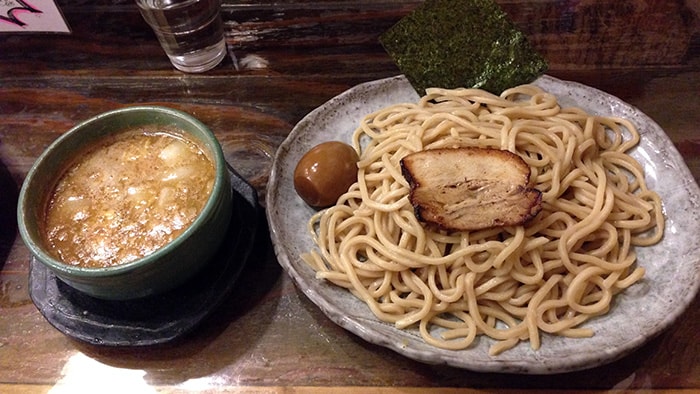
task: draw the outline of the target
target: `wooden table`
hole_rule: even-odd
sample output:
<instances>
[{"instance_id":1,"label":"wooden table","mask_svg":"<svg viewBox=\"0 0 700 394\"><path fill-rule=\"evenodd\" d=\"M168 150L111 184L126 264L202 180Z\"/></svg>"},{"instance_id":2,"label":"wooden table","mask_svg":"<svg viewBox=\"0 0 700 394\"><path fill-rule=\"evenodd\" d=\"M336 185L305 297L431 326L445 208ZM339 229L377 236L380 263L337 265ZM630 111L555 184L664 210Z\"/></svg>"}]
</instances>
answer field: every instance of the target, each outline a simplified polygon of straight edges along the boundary
<instances>
[{"instance_id":1,"label":"wooden table","mask_svg":"<svg viewBox=\"0 0 700 394\"><path fill-rule=\"evenodd\" d=\"M674 326L629 356L600 368L551 376L525 376L475 372L415 362L386 349L365 342L332 323L294 285L276 262L268 237L264 237L236 287L216 313L185 339L153 348L111 348L90 346L71 339L50 326L33 304L28 293L29 253L17 233L15 214L18 190L30 166L46 146L76 123L104 111L135 104L160 104L190 112L210 127L222 143L227 159L257 190L262 203L274 152L295 124L311 110L355 84L400 73L378 43L376 37L420 2L395 0L277 1L223 1L229 55L217 69L200 75L187 75L174 70L131 0L61 0L57 2L72 29L72 34L0 34L0 355L0 392L74 392L91 389L141 392L203 390L235 392L423 392L427 387L469 391L574 390L623 389L636 391L685 392L700 390L700 303L698 297ZM680 151L696 180L700 179L700 4L696 1L554 1L503 0L499 2L551 64L548 74L598 87L640 108L663 127Z\"/></svg>"}]
</instances>

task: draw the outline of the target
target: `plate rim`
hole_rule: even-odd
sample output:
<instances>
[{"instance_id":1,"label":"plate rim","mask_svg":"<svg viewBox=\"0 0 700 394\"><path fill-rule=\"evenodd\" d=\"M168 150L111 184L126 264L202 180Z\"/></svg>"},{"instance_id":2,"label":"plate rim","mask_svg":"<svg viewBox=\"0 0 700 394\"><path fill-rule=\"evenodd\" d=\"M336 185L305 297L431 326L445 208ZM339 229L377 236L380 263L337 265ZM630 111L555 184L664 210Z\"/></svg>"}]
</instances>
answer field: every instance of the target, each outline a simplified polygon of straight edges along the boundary
<instances>
[{"instance_id":1,"label":"plate rim","mask_svg":"<svg viewBox=\"0 0 700 394\"><path fill-rule=\"evenodd\" d=\"M280 240L280 227L274 210L277 203L277 194L274 190L282 178L280 165L281 157L288 152L310 122L316 117L337 109L348 96L388 84L409 84L403 74L358 84L338 94L310 112L297 123L282 143L275 154L266 193L266 212L275 253L280 264L291 277L296 286L332 321L368 342L385 347L414 360L430 364L445 364L455 367L481 372L504 372L526 374L549 374L582 370L609 363L622 358L660 334L677 321L697 295L700 288L700 270L695 270L695 278L682 300L678 300L681 306L671 310L653 332L630 338L612 351L605 349L594 352L574 361L567 361L567 355L562 355L557 366L548 365L534 352L532 357L516 361L493 358L484 363L474 364L459 359L458 352L450 353L456 357L427 357L420 350L399 344L367 329L359 319L349 317L322 296L310 282L315 281L315 277L307 278L298 271L290 259L300 260L299 256L289 256ZM573 81L566 81L545 74L533 84L546 83L564 86L568 88L600 97L610 103L615 103L624 110L639 118L650 127L661 132L657 137L665 139L667 154L677 160L675 170L680 171L679 178L683 180L685 189L689 190L697 202L700 189L687 165L668 136L654 120L634 106L610 94L593 87ZM403 330L393 329L400 335Z\"/></svg>"}]
</instances>

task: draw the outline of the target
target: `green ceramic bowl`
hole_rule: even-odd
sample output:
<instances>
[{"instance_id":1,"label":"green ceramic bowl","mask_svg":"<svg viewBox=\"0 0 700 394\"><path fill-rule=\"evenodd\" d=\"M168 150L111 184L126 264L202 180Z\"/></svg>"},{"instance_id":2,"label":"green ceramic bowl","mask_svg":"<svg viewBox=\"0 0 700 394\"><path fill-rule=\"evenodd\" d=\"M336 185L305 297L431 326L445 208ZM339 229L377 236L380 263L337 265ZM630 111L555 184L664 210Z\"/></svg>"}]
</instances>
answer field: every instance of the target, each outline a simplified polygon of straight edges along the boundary
<instances>
[{"instance_id":1,"label":"green ceramic bowl","mask_svg":"<svg viewBox=\"0 0 700 394\"><path fill-rule=\"evenodd\" d=\"M123 108L98 115L76 126L61 136L46 149L31 168L21 188L18 205L18 223L21 237L37 261L50 269L59 278L70 286L97 298L112 300L128 300L162 293L183 284L186 280L205 267L222 242L230 221L232 207L230 177L221 147L212 132L203 124L188 114L168 108L152 106ZM216 180L211 194L200 214L185 231L169 243L147 256L124 264L103 268L89 268L67 265L56 258L47 249L41 230L47 199L68 163L84 148L105 137L128 129L151 125L175 127L208 149L216 169Z\"/></svg>"}]
</instances>

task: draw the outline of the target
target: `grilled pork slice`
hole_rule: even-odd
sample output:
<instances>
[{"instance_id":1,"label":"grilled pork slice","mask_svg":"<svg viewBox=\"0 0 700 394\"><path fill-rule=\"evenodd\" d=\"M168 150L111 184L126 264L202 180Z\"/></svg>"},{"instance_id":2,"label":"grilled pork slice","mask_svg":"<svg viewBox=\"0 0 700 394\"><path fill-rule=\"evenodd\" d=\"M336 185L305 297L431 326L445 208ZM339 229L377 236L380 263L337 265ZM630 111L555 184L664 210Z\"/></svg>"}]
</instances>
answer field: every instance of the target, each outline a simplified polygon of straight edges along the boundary
<instances>
[{"instance_id":1,"label":"grilled pork slice","mask_svg":"<svg viewBox=\"0 0 700 394\"><path fill-rule=\"evenodd\" d=\"M527 187L530 175L530 168L520 157L508 151L488 148L463 147L425 150L411 154L402 159L401 166L403 175L410 184L410 199L419 220L437 225L441 229L453 231L468 231L522 224L534 217L541 209L541 194L538 190Z\"/></svg>"}]
</instances>

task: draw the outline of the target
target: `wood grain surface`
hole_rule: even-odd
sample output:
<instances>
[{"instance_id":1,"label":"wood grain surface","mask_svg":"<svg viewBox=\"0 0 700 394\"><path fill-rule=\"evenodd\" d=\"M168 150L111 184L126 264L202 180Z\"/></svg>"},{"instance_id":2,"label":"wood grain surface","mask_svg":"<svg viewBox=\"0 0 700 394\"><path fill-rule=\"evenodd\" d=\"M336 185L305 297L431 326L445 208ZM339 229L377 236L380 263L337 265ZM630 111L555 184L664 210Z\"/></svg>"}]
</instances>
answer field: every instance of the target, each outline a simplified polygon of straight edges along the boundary
<instances>
[{"instance_id":1,"label":"wood grain surface","mask_svg":"<svg viewBox=\"0 0 700 394\"><path fill-rule=\"evenodd\" d=\"M82 120L111 109L140 104L161 104L191 113L209 126L220 140L228 161L256 188L262 204L273 155L290 130L305 114L353 85L400 73L377 40L378 35L422 2L393 0L281 1L223 1L228 56L218 68L202 74L184 74L173 69L132 0L56 0L72 30L70 34L0 33L0 392L74 392L92 389L143 392L178 392L192 390L240 392L346 392L413 393L436 387L436 392L550 390L615 390L677 392L700 391L700 300L696 299L675 325L627 357L605 366L578 372L547 376L487 374L415 362L355 337L333 323L295 287L277 263L265 228L255 246L254 255L235 289L222 306L194 332L177 342L153 348L98 348L76 342L53 328L34 306L28 294L29 252L17 234L16 209L18 191L32 163L53 140ZM695 0L602 0L497 1L550 63L549 75L598 87L636 106L659 123L676 145L696 180L700 180L700 53L699 1Z\"/></svg>"}]
</instances>

